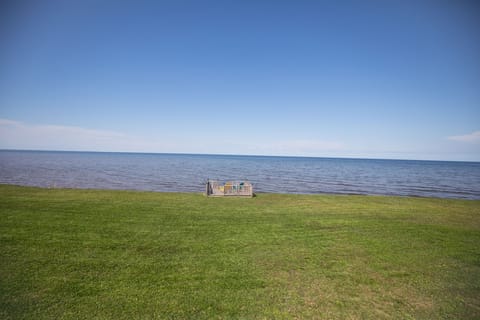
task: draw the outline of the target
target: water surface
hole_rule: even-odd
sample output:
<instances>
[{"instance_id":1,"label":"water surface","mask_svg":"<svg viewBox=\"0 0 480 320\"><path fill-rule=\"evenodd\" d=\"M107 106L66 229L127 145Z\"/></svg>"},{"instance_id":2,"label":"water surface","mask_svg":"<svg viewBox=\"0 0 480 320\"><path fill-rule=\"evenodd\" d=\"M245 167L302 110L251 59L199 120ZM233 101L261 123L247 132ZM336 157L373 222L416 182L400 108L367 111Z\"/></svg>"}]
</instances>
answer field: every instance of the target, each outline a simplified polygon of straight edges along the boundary
<instances>
[{"instance_id":1,"label":"water surface","mask_svg":"<svg viewBox=\"0 0 480 320\"><path fill-rule=\"evenodd\" d=\"M480 162L458 162L360 159L252 156L165 154L70 152L18 151L0 151L0 183L45 187L117 189L181 192L202 192L207 178L223 180L238 179L247 179L253 183L255 192L298 193L371 194L476 199L480 199Z\"/></svg>"}]
</instances>

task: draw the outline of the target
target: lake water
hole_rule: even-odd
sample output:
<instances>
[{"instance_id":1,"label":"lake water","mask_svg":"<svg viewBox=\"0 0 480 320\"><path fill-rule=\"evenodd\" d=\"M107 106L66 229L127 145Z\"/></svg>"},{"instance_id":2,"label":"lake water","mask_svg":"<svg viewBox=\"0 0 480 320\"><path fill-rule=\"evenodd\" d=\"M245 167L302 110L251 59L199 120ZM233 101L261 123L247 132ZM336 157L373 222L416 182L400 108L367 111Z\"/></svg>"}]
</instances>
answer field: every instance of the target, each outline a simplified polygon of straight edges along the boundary
<instances>
[{"instance_id":1,"label":"lake water","mask_svg":"<svg viewBox=\"0 0 480 320\"><path fill-rule=\"evenodd\" d=\"M117 153L18 151L0 151L0 183L45 187L116 189L182 192L203 192L206 179L231 180L249 180L253 184L255 192L296 193L368 194L437 197L448 198L480 199L480 162L457 162L322 158L212 155L160 154Z\"/></svg>"}]
</instances>

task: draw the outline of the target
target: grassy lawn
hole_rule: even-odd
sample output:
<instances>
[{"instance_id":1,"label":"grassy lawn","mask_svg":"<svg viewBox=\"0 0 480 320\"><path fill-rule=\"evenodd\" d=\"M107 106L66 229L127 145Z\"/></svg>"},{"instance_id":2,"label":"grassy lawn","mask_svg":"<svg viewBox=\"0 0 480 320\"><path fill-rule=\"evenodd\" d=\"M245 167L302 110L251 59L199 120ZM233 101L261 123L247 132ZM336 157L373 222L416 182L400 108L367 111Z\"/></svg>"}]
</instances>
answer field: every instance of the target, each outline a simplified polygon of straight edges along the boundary
<instances>
[{"instance_id":1,"label":"grassy lawn","mask_svg":"<svg viewBox=\"0 0 480 320\"><path fill-rule=\"evenodd\" d=\"M306 318L327 319L480 319L480 201L368 196L296 195L260 194L254 198L206 198L200 194L48 189L0 186L0 319L147 319L151 318L168 319L302 319Z\"/></svg>"}]
</instances>

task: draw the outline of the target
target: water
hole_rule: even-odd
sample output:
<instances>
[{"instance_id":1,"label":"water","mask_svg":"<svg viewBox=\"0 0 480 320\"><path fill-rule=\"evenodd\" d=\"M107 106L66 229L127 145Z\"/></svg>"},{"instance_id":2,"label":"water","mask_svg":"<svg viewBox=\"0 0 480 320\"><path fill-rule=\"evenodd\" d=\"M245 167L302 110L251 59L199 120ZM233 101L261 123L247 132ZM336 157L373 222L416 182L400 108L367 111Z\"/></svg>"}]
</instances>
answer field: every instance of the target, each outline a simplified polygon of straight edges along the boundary
<instances>
[{"instance_id":1,"label":"water","mask_svg":"<svg viewBox=\"0 0 480 320\"><path fill-rule=\"evenodd\" d=\"M206 178L222 180L245 179L253 183L255 192L298 193L371 194L476 199L480 199L480 162L458 162L317 158L246 156L212 155L157 154L68 152L11 151L0 151L0 183L46 187L144 190L159 191L203 192Z\"/></svg>"}]
</instances>

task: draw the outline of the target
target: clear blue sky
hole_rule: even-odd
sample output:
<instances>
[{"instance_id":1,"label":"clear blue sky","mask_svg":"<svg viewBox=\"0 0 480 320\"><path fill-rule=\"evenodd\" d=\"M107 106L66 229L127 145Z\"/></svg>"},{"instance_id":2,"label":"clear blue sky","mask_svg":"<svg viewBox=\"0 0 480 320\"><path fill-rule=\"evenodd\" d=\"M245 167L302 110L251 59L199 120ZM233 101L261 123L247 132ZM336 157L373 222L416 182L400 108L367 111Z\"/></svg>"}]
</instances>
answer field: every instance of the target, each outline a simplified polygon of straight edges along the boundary
<instances>
[{"instance_id":1,"label":"clear blue sky","mask_svg":"<svg viewBox=\"0 0 480 320\"><path fill-rule=\"evenodd\" d=\"M456 160L480 160L480 3L476 1L204 1L48 1L3 1L0 17L0 148L74 150L287 155Z\"/></svg>"}]
</instances>

